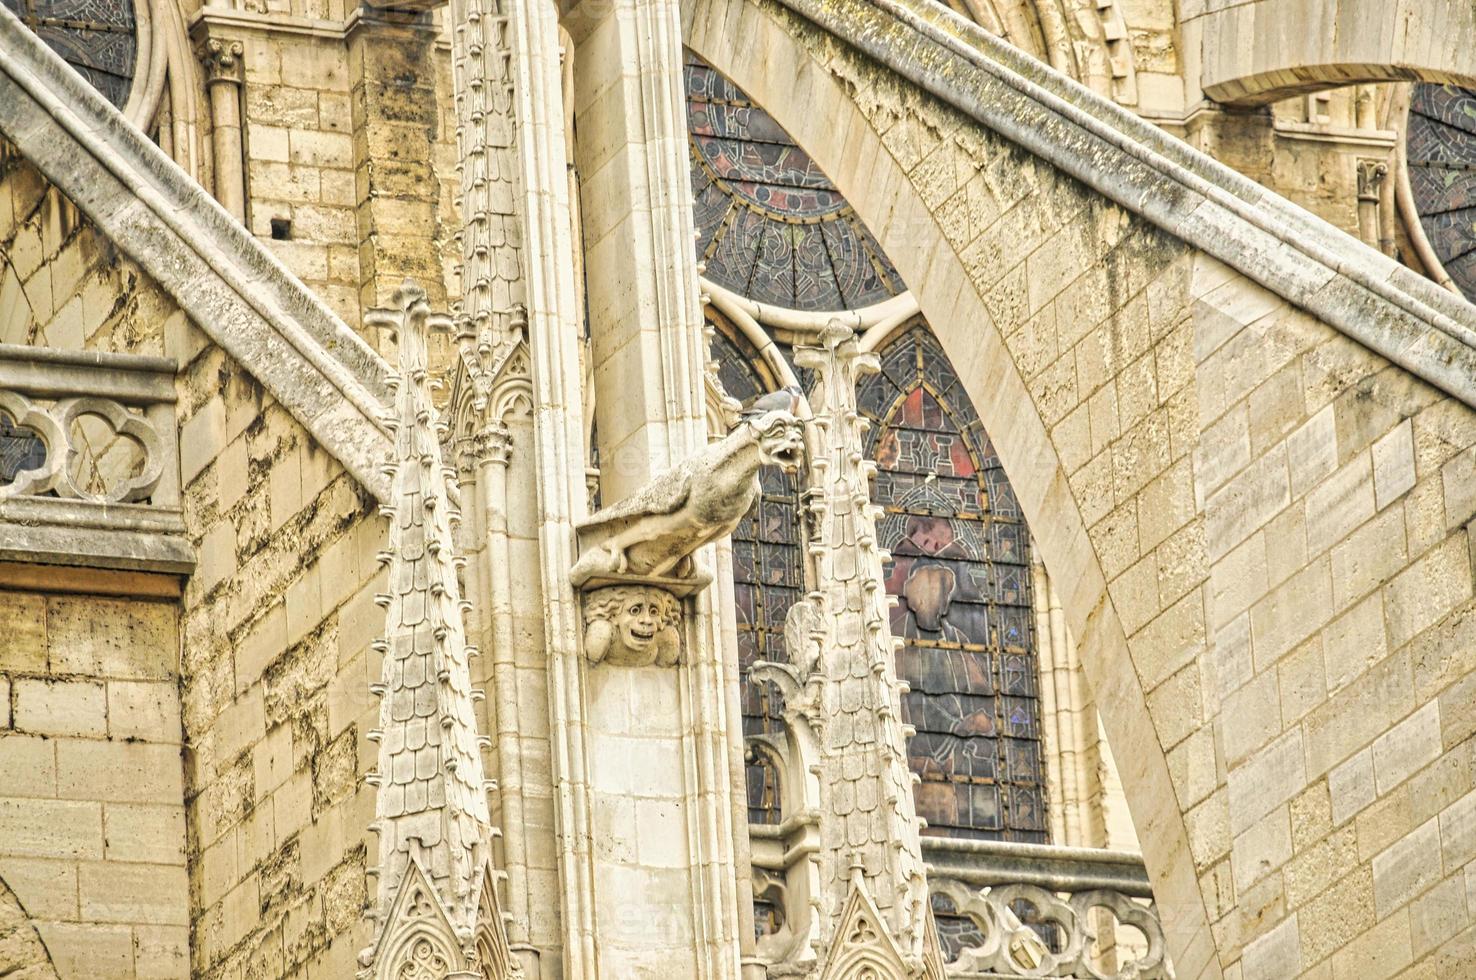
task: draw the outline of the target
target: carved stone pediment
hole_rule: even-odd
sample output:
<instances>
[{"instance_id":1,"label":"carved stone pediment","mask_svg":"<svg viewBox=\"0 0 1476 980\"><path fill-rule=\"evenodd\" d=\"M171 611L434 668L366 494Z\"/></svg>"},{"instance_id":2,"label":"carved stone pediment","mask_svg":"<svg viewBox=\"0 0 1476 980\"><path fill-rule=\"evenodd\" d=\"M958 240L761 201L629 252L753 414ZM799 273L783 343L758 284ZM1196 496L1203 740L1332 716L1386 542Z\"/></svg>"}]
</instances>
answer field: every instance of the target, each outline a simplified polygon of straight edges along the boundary
<instances>
[{"instance_id":1,"label":"carved stone pediment","mask_svg":"<svg viewBox=\"0 0 1476 980\"><path fill-rule=\"evenodd\" d=\"M835 938L819 975L819 980L933 980L935 967L942 967L937 956L932 956L929 963L910 962L891 935L884 916L875 904L858 869L853 869L851 889L837 923ZM941 979L941 968L936 974ZM936 939L931 946L936 949Z\"/></svg>"}]
</instances>

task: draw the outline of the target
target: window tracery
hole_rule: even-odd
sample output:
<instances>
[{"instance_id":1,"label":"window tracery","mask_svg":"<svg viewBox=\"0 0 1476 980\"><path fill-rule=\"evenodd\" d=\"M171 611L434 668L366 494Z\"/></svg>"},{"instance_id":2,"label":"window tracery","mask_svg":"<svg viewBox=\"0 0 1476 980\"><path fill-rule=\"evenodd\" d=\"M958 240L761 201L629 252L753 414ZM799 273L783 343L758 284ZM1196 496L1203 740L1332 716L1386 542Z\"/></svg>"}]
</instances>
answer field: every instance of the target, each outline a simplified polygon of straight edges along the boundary
<instances>
[{"instance_id":1,"label":"window tracery","mask_svg":"<svg viewBox=\"0 0 1476 980\"><path fill-rule=\"evenodd\" d=\"M873 236L819 167L776 122L733 84L691 52L686 53L685 76L698 248L708 279L754 300L797 310L840 310L864 307L900 293L905 287Z\"/></svg>"},{"instance_id":2,"label":"window tracery","mask_svg":"<svg viewBox=\"0 0 1476 980\"><path fill-rule=\"evenodd\" d=\"M916 806L933 834L1033 842L1047 841L1037 665L1034 646L1028 529L1001 465L943 350L921 321L903 332L881 352L882 372L864 381L858 394L861 409L873 422L867 454L879 464L873 498L886 512L879 525L881 544L894 554L886 587L898 600L891 631L906 643L898 655L898 675L913 687L904 704L905 719L918 730L909 743L910 764L922 781L915 789ZM786 661L782 630L785 613L804 590L795 477L767 472L760 504L733 535L735 592L745 737L778 735L783 727L777 693L748 681L748 669L756 659ZM719 325L712 350L726 391L744 402L776 386L749 345ZM777 774L761 753L750 753L747 776L750 822L770 825L780 821Z\"/></svg>"},{"instance_id":3,"label":"window tracery","mask_svg":"<svg viewBox=\"0 0 1476 980\"><path fill-rule=\"evenodd\" d=\"M899 600L892 617L892 634L905 642L898 656L898 675L913 688L904 701L904 718L918 730L909 743L910 766L922 781L915 788L916 808L934 834L1034 842L1046 841L1036 661L1033 644L1027 528L996 454L945 353L925 324L918 323L893 340L881 353L881 372L862 381L858 395L862 412L873 422L867 453L879 466L873 496L886 512L878 527L882 546L893 552L886 587Z\"/></svg>"},{"instance_id":4,"label":"window tracery","mask_svg":"<svg viewBox=\"0 0 1476 980\"><path fill-rule=\"evenodd\" d=\"M1446 271L1467 297L1476 298L1476 91L1451 85L1417 84L1412 94L1406 139L1406 149L1411 188L1420 222L1435 252Z\"/></svg>"},{"instance_id":5,"label":"window tracery","mask_svg":"<svg viewBox=\"0 0 1476 980\"><path fill-rule=\"evenodd\" d=\"M86 79L120 109L128 99L134 73L137 50L136 18L133 0L0 0Z\"/></svg>"}]
</instances>

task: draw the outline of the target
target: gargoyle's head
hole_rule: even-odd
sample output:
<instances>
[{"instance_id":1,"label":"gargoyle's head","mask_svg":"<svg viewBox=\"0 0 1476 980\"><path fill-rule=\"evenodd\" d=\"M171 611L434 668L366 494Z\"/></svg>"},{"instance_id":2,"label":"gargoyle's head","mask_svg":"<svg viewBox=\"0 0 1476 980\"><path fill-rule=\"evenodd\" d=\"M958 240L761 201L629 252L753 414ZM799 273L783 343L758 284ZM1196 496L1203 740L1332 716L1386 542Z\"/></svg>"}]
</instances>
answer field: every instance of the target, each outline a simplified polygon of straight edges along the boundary
<instances>
[{"instance_id":1,"label":"gargoyle's head","mask_svg":"<svg viewBox=\"0 0 1476 980\"><path fill-rule=\"evenodd\" d=\"M790 411L774 409L748 421L756 433L761 462L766 465L777 465L788 471L795 471L804 460L805 450L803 425Z\"/></svg>"}]
</instances>

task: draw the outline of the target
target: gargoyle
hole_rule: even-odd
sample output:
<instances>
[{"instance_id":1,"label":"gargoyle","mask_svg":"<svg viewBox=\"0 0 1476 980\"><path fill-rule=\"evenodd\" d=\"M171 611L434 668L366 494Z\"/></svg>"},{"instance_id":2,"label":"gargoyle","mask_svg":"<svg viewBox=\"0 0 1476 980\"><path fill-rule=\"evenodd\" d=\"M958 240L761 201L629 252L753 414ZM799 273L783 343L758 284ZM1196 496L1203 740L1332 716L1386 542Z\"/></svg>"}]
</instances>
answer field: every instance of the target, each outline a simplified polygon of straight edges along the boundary
<instances>
[{"instance_id":1,"label":"gargoyle","mask_svg":"<svg viewBox=\"0 0 1476 980\"><path fill-rule=\"evenodd\" d=\"M733 531L759 494L759 466L767 464L795 470L801 462L805 451L802 424L792 413L781 408L742 420L725 438L661 474L627 500L598 512L579 526L580 537L589 543L570 572L571 582L577 589L602 576L618 576L695 578L692 557L697 549Z\"/></svg>"}]
</instances>

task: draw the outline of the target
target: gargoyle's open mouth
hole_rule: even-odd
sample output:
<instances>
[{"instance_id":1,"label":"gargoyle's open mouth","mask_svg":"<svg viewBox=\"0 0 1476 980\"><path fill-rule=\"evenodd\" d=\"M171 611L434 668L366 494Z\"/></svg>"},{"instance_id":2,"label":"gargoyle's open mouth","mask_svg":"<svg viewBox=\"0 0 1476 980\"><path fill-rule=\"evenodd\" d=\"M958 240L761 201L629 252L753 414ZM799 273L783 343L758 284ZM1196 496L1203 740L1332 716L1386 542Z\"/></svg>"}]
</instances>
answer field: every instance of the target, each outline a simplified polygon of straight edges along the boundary
<instances>
[{"instance_id":1,"label":"gargoyle's open mouth","mask_svg":"<svg viewBox=\"0 0 1476 980\"><path fill-rule=\"evenodd\" d=\"M795 469L801 464L803 457L803 450L798 447L785 447L774 451L773 456L777 464L786 469Z\"/></svg>"},{"instance_id":2,"label":"gargoyle's open mouth","mask_svg":"<svg viewBox=\"0 0 1476 980\"><path fill-rule=\"evenodd\" d=\"M648 631L633 627L630 630L632 637L641 641L649 641L654 640L656 633L654 630Z\"/></svg>"}]
</instances>

